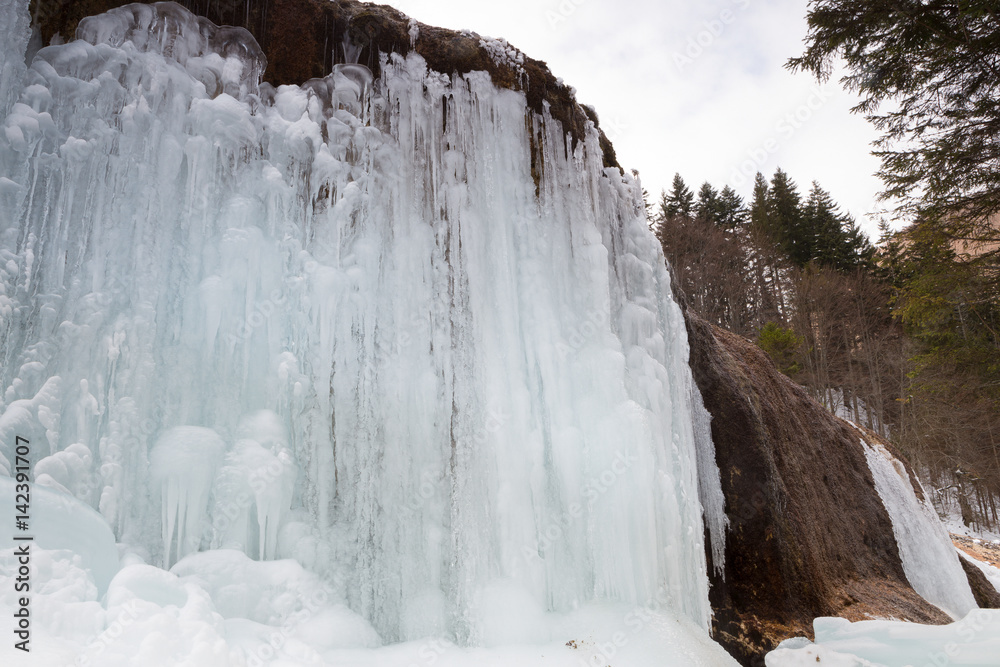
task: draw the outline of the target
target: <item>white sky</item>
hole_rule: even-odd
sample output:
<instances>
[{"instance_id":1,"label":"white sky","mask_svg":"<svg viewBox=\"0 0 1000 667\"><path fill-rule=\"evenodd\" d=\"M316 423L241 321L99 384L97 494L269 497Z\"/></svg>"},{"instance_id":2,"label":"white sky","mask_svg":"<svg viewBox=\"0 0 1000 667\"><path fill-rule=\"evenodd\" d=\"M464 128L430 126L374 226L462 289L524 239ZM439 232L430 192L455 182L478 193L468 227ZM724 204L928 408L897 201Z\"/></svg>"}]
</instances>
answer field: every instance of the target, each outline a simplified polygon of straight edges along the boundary
<instances>
[{"instance_id":1,"label":"white sky","mask_svg":"<svg viewBox=\"0 0 1000 667\"><path fill-rule=\"evenodd\" d=\"M679 171L694 192L705 179L720 189L728 183L749 200L754 172L761 170L769 179L778 165L790 174L804 197L815 179L874 236L876 223L866 215L882 206L874 201L881 184L874 174L879 164L869 144L877 135L864 118L848 112L857 99L841 90L835 79L823 88L807 74L790 74L783 66L788 58L802 54L807 0L710 0L706 2L668 0L507 0L500 2L445 0L383 0L423 23L504 38L531 57L546 61L554 74L576 88L578 101L594 106L624 168L639 170L642 183L655 201L661 188L669 188L674 173Z\"/></svg>"}]
</instances>

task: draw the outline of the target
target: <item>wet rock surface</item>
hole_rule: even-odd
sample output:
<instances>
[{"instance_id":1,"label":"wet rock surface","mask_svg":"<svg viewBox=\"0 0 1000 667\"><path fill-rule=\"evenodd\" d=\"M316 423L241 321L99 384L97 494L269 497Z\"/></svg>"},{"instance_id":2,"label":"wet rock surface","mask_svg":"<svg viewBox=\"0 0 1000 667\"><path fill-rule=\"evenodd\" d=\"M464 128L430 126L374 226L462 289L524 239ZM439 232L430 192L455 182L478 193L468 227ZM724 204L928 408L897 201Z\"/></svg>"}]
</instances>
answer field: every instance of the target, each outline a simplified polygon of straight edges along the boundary
<instances>
[{"instance_id":1,"label":"wet rock surface","mask_svg":"<svg viewBox=\"0 0 1000 667\"><path fill-rule=\"evenodd\" d=\"M877 493L860 443L861 432L829 413L802 389L775 369L767 355L749 341L710 325L689 310L687 316L693 374L712 418L712 430L730 524L726 545L724 578L712 575L710 598L715 615L712 633L734 657L747 665L763 665L763 655L783 639L795 635L811 635L811 620L818 616L839 616L854 620L889 617L924 623L948 623L949 617L914 592L904 574L889 517Z\"/></svg>"}]
</instances>

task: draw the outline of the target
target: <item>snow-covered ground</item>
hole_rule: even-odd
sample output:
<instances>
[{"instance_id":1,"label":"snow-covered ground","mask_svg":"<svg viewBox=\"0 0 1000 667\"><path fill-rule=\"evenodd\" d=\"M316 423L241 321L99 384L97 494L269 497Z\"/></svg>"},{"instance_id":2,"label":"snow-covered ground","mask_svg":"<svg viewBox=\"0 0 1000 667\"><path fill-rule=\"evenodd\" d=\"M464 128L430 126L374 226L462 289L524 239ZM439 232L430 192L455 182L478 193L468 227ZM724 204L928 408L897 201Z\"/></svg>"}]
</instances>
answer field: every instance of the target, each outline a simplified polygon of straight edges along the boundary
<instances>
[{"instance_id":1,"label":"snow-covered ground","mask_svg":"<svg viewBox=\"0 0 1000 667\"><path fill-rule=\"evenodd\" d=\"M1000 665L1000 610L974 609L964 617L947 626L933 626L887 620L875 620L851 623L840 618L819 618L814 621L815 643L801 637L787 640L766 656L766 667L814 667L818 662L829 667L937 667L956 666L983 667ZM1000 569L957 551L959 556L978 567L994 587L1000 592Z\"/></svg>"},{"instance_id":2,"label":"snow-covered ground","mask_svg":"<svg viewBox=\"0 0 1000 667\"><path fill-rule=\"evenodd\" d=\"M608 665L644 667L662 665L664 655L679 667L713 667L737 664L696 625L655 600L641 606L593 602L567 613L544 612L530 594L513 584L494 587L478 602L484 610L483 643L477 648L458 647L452 638L431 632L417 640L385 644L369 622L350 609L334 587L292 560L254 561L238 550L215 550L187 556L168 571L145 564L136 555L127 553L105 596L99 596L91 575L71 549L34 549L31 653L27 655L14 649L10 640L0 644L0 664L29 667L60 667L100 665L104 667L155 667L332 666L369 665L382 667L503 665L552 666ZM4 618L12 618L11 549L0 551L0 604Z\"/></svg>"},{"instance_id":3,"label":"snow-covered ground","mask_svg":"<svg viewBox=\"0 0 1000 667\"><path fill-rule=\"evenodd\" d=\"M1000 545L1000 529L990 529L980 526L970 527L963 521L960 508L956 502L951 502L950 498L946 501L939 501L934 504L938 510L938 514L946 528L950 533L963 536L986 543Z\"/></svg>"},{"instance_id":4,"label":"snow-covered ground","mask_svg":"<svg viewBox=\"0 0 1000 667\"><path fill-rule=\"evenodd\" d=\"M837 618L819 618L814 621L815 643L803 638L788 639L766 656L766 667L814 667L818 664L828 667L941 667L949 666L984 667L1000 665L1000 610L975 609L959 620L949 625L935 626L880 620L852 622Z\"/></svg>"}]
</instances>

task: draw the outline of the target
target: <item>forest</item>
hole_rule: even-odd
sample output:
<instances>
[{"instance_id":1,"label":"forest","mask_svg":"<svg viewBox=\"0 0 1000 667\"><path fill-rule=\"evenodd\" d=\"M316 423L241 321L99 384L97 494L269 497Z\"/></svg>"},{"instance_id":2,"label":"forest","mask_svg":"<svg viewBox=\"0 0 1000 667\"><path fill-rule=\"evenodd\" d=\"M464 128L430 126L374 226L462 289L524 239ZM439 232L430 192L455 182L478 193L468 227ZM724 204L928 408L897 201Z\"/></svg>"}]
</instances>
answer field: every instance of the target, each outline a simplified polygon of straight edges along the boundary
<instances>
[{"instance_id":1,"label":"forest","mask_svg":"<svg viewBox=\"0 0 1000 667\"><path fill-rule=\"evenodd\" d=\"M958 507L966 524L988 528L997 527L1000 484L1000 276L997 244L988 236L962 238L948 219L925 217L896 233L883 221L879 240L872 244L852 217L841 212L831 195L815 182L804 197L787 173L778 168L769 180L757 173L751 202L744 202L728 185L720 190L705 182L695 194L679 174L648 211L673 274L678 299L712 323L755 341L787 376L804 386L828 409L888 438L912 461L941 510Z\"/></svg>"},{"instance_id":2,"label":"forest","mask_svg":"<svg viewBox=\"0 0 1000 667\"><path fill-rule=\"evenodd\" d=\"M995 529L1000 488L1000 125L1000 39L995 2L962 2L822 0L810 3L805 50L785 67L826 82L838 70L840 85L859 99L852 111L865 117L880 134L871 151L880 159L881 200L891 206L874 245L861 233L855 220L840 212L831 195L814 182L804 198L787 174L778 168L769 181L758 172L749 204L727 187L720 192L706 182L695 196L679 175L649 212L674 275L679 298L717 325L756 341L786 375L807 388L824 406L888 437L917 467L939 510L959 506L965 524Z\"/></svg>"}]
</instances>

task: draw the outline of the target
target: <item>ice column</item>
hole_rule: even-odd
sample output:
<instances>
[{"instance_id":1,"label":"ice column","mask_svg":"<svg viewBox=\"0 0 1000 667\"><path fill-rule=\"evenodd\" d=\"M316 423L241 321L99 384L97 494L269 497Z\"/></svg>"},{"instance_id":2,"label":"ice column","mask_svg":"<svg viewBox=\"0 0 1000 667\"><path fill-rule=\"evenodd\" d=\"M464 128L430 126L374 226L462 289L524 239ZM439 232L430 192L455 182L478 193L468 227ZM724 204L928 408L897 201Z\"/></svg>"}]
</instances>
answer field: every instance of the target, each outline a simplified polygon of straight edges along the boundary
<instances>
[{"instance_id":1,"label":"ice column","mask_svg":"<svg viewBox=\"0 0 1000 667\"><path fill-rule=\"evenodd\" d=\"M0 0L0 118L5 117L10 108L20 93L20 89L26 72L25 53L30 36L28 4L20 0Z\"/></svg>"}]
</instances>

